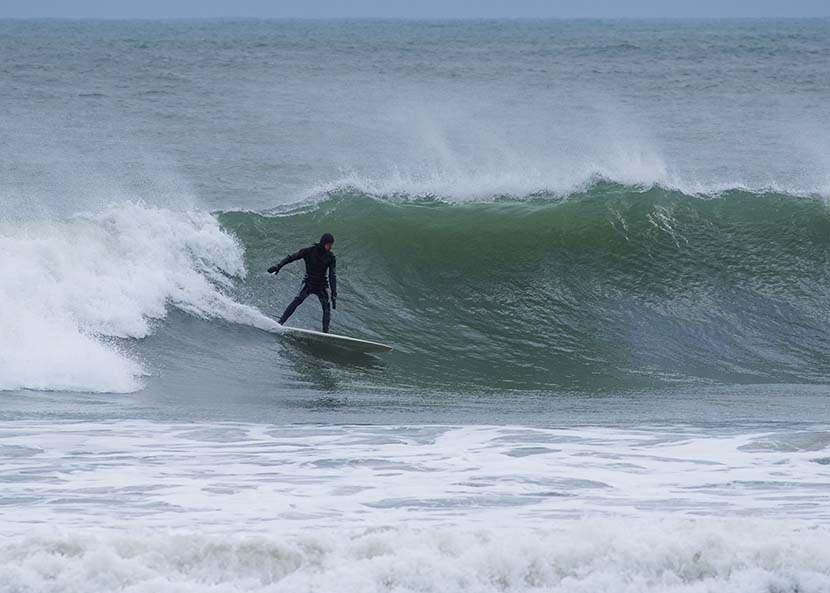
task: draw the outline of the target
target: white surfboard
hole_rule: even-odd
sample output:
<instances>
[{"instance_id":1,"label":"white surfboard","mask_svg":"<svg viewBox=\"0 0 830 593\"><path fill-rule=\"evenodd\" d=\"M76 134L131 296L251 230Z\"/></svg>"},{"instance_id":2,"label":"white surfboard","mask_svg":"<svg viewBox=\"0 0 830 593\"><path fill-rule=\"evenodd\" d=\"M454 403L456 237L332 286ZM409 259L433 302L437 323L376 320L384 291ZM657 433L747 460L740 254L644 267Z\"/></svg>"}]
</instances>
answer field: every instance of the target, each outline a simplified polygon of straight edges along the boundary
<instances>
[{"instance_id":1,"label":"white surfboard","mask_svg":"<svg viewBox=\"0 0 830 593\"><path fill-rule=\"evenodd\" d=\"M382 352L391 351L392 347L381 343L345 336L286 326L282 326L285 333L295 338L317 342L361 352Z\"/></svg>"}]
</instances>

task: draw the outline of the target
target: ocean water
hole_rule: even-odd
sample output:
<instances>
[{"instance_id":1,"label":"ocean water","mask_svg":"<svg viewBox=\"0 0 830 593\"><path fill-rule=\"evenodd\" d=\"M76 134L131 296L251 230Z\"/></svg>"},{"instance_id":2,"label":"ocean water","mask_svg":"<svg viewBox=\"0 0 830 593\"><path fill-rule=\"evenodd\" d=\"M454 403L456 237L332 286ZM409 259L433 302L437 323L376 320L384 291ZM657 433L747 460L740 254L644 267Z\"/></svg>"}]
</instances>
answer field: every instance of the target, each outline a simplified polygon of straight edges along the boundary
<instances>
[{"instance_id":1,"label":"ocean water","mask_svg":"<svg viewBox=\"0 0 830 593\"><path fill-rule=\"evenodd\" d=\"M320 591L829 592L830 575L830 19L706 21L0 21L0 592L316 592ZM326 231L335 233L340 293L332 331L390 343L396 350L383 356L353 355L294 342L273 321L298 288L303 273L297 263L273 278L264 269ZM317 329L320 308L309 300L291 322Z\"/></svg>"}]
</instances>

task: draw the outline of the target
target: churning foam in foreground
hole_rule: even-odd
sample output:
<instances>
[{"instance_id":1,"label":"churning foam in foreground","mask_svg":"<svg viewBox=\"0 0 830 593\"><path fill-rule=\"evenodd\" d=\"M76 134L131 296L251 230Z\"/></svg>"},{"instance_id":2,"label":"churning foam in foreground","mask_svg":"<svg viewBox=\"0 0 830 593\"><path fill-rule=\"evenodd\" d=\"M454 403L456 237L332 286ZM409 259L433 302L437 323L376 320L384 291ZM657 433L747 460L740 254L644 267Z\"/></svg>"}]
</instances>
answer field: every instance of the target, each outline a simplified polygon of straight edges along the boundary
<instances>
[{"instance_id":1,"label":"churning foam in foreground","mask_svg":"<svg viewBox=\"0 0 830 593\"><path fill-rule=\"evenodd\" d=\"M232 236L225 232L211 215L203 212L179 212L125 203L92 215L79 215L61 222L48 221L0 228L0 390L29 389L107 392L129 392L140 388L141 365L121 351L113 338L142 338L151 333L151 320L164 318L168 304L202 317L219 317L271 330L274 323L254 309L240 304L221 292L233 276L244 277L243 249Z\"/></svg>"},{"instance_id":2,"label":"churning foam in foreground","mask_svg":"<svg viewBox=\"0 0 830 593\"><path fill-rule=\"evenodd\" d=\"M0 471L5 478L0 517L0 590L21 593L152 593L449 592L720 593L827 593L830 589L830 525L826 508L828 431L824 425L748 431L687 426L538 428L515 426L348 426L158 423L130 421L68 423L11 421L0 426Z\"/></svg>"},{"instance_id":3,"label":"churning foam in foreground","mask_svg":"<svg viewBox=\"0 0 830 593\"><path fill-rule=\"evenodd\" d=\"M116 590L132 593L296 593L323 591L366 593L558 592L581 593L745 593L752 592L825 593L830 590L830 549L827 531L759 521L661 520L595 519L540 523L536 528L443 526L430 529L390 528L347 531L332 529L293 534L248 535L127 531L120 533L31 535L0 545L0 589L22 593L109 593Z\"/></svg>"}]
</instances>

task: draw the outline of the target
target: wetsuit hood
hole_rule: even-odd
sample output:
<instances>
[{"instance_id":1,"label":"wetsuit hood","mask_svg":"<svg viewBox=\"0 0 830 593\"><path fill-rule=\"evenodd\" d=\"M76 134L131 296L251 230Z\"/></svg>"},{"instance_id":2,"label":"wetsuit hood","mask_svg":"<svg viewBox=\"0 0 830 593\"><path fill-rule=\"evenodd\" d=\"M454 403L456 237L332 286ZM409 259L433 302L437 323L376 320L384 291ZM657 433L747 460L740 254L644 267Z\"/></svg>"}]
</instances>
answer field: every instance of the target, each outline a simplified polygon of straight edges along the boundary
<instances>
[{"instance_id":1,"label":"wetsuit hood","mask_svg":"<svg viewBox=\"0 0 830 593\"><path fill-rule=\"evenodd\" d=\"M328 233L324 233L321 237L319 243L319 245L323 246L329 243L334 243L334 237L332 234Z\"/></svg>"}]
</instances>

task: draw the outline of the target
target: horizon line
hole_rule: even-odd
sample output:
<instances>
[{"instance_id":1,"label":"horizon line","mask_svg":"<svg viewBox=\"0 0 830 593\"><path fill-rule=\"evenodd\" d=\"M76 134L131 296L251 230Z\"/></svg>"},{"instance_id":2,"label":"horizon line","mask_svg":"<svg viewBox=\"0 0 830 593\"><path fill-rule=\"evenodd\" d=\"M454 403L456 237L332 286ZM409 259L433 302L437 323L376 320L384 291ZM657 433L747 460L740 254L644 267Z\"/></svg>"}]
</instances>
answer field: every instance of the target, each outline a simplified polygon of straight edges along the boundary
<instances>
[{"instance_id":1,"label":"horizon line","mask_svg":"<svg viewBox=\"0 0 830 593\"><path fill-rule=\"evenodd\" d=\"M698 21L723 20L830 20L830 15L795 16L789 15L737 16L710 16L538 16L534 17L522 16L496 16L488 17L454 16L417 17L409 16L0 16L0 21L186 21L190 20L211 21L232 20L241 21L403 21L426 22L467 21L601 21L605 20L622 21Z\"/></svg>"}]
</instances>

